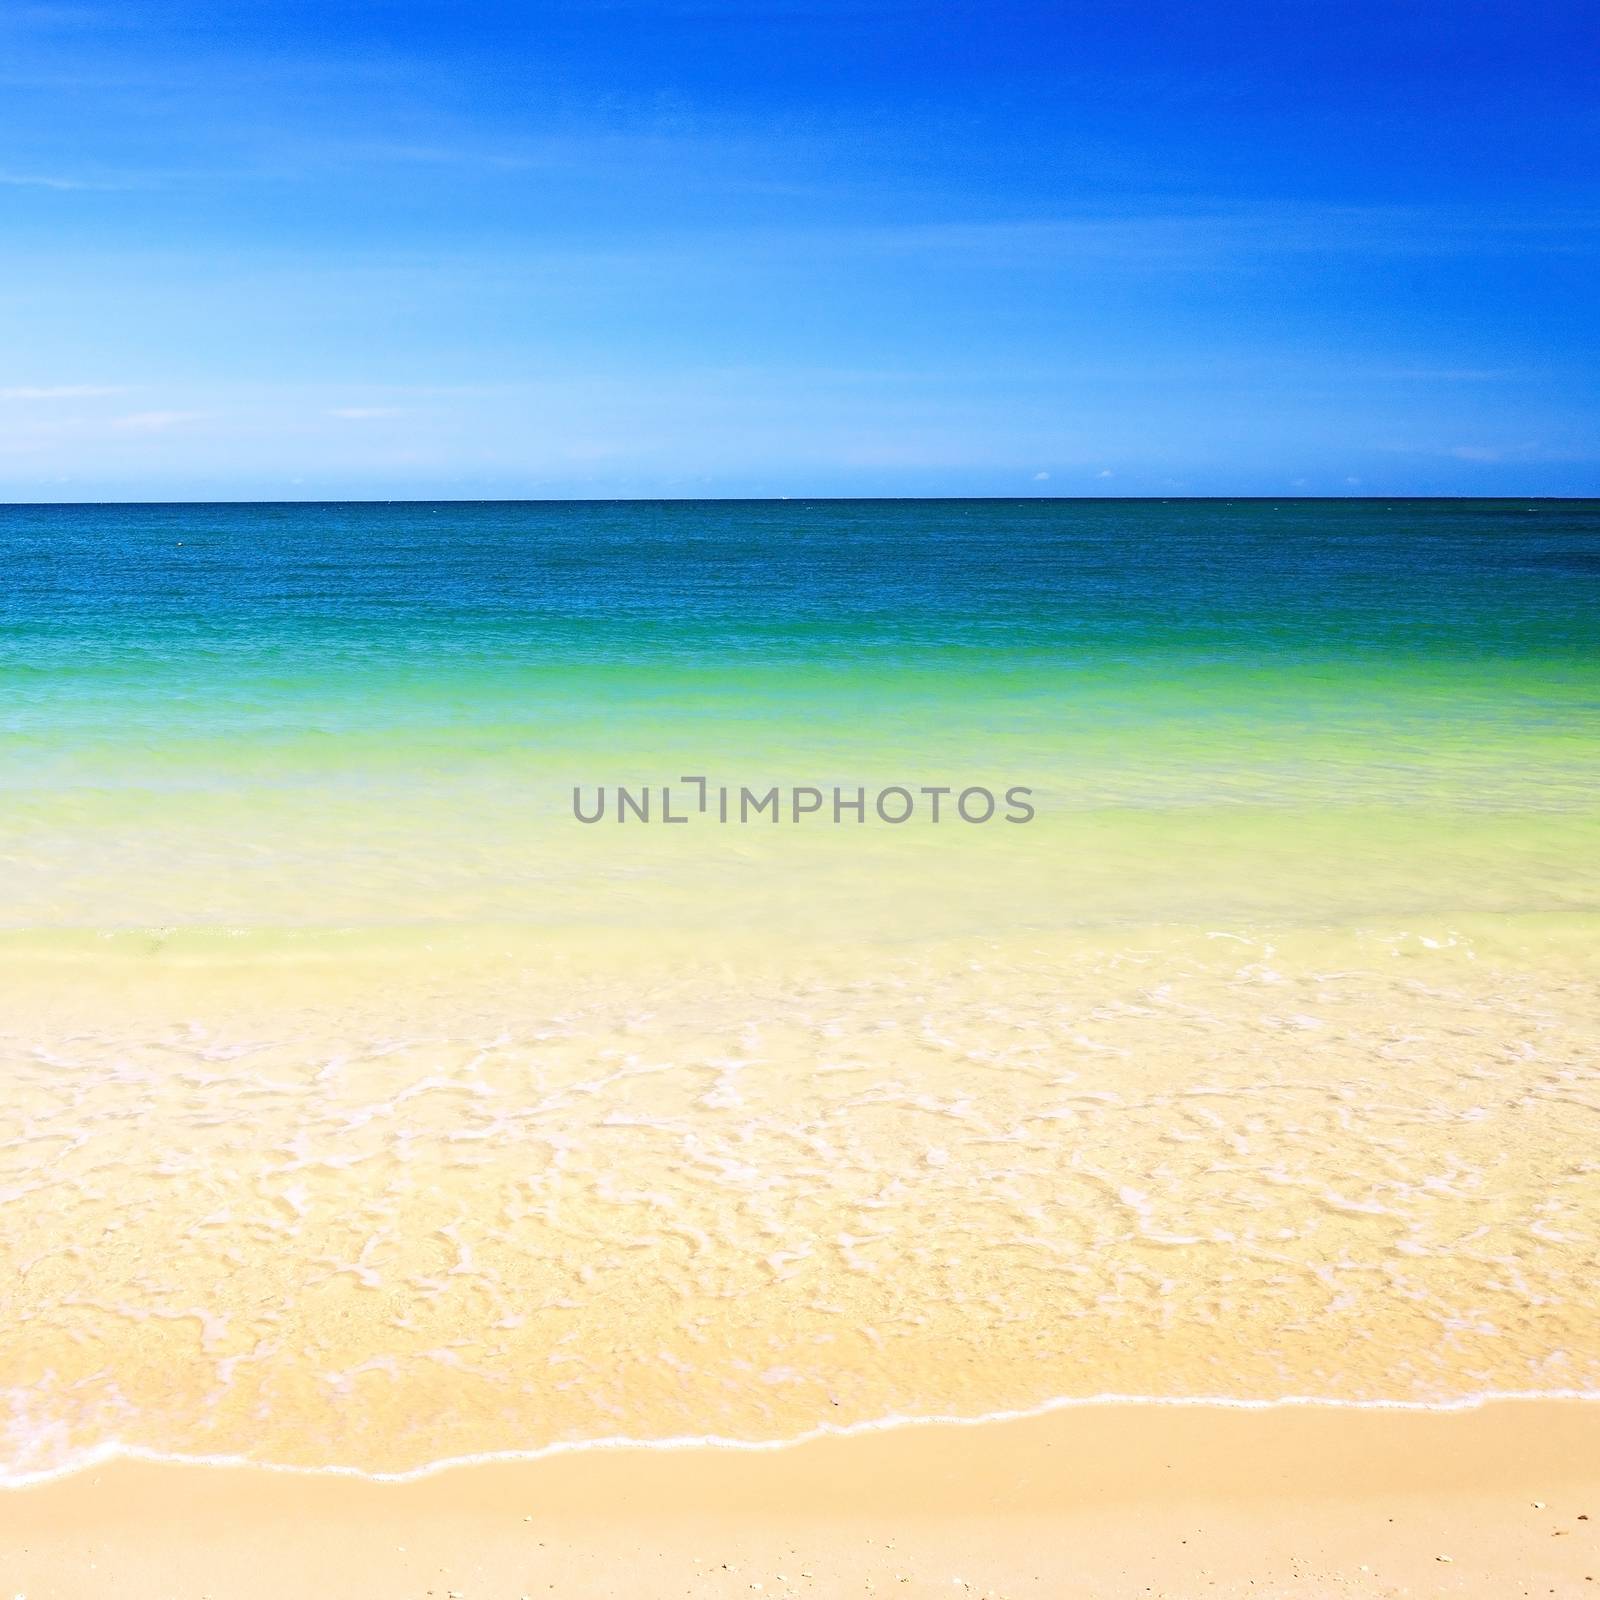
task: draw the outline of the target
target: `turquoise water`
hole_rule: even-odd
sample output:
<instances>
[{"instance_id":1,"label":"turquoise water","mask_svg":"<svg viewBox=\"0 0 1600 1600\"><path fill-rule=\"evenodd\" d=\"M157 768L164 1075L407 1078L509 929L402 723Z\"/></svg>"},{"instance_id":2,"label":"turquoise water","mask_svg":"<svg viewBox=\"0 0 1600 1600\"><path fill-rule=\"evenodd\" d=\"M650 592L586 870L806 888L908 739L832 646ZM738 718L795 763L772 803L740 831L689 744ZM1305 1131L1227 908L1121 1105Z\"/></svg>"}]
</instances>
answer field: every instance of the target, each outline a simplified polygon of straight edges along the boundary
<instances>
[{"instance_id":1,"label":"turquoise water","mask_svg":"<svg viewBox=\"0 0 1600 1600\"><path fill-rule=\"evenodd\" d=\"M690 772L737 784L1028 784L1040 816L1025 838L984 839L996 890L974 916L1186 918L1232 907L1251 913L1589 909L1595 902L1595 798L1600 782L1600 503L1535 501L783 502L15 507L0 510L0 774L12 929L494 921L583 914L601 864L655 884L676 870L657 841L594 844L569 821L572 785L664 783ZM816 895L869 900L928 856L928 837L886 839L876 823L846 861L806 858ZM748 836L716 847L771 852L778 843Z\"/></svg>"}]
</instances>

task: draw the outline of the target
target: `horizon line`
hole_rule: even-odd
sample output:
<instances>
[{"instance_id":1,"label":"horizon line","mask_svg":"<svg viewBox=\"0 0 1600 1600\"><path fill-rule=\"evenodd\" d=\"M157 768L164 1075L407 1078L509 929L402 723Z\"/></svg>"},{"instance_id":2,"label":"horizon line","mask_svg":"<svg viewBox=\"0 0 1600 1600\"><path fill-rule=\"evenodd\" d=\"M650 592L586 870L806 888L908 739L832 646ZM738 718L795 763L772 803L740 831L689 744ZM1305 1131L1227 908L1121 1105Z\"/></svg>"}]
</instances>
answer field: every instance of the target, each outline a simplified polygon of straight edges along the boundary
<instances>
[{"instance_id":1,"label":"horizon line","mask_svg":"<svg viewBox=\"0 0 1600 1600\"><path fill-rule=\"evenodd\" d=\"M1583 503L1600 500L1599 490L1593 494L1325 494L1020 495L981 494L875 495L801 494L771 495L692 495L431 497L385 496L293 499L253 498L200 499L0 501L0 510L155 508L244 506L386 506L405 505L493 506L750 504L765 505L824 503L934 504L938 503L1077 504L1293 503L1297 504L1432 503Z\"/></svg>"}]
</instances>

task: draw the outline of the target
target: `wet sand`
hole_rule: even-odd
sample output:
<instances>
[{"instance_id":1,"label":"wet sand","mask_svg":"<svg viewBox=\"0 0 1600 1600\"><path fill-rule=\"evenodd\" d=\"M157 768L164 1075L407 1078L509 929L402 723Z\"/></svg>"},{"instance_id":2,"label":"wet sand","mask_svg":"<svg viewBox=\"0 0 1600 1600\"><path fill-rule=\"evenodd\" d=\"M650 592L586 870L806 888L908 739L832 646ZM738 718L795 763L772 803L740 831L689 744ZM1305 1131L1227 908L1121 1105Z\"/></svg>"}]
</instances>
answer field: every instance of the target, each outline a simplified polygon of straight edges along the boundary
<instances>
[{"instance_id":1,"label":"wet sand","mask_svg":"<svg viewBox=\"0 0 1600 1600\"><path fill-rule=\"evenodd\" d=\"M1600 1593L1600 1403L1501 1402L1468 1412L1089 1405L1015 1421L897 1428L758 1452L711 1449L593 1451L459 1467L405 1482L123 1461L0 1495L0 1585L27 1600L277 1600L314 1596L342 1600L510 1600L527 1597L822 1595L1121 1596L1575 1596Z\"/></svg>"},{"instance_id":2,"label":"wet sand","mask_svg":"<svg viewBox=\"0 0 1600 1600\"><path fill-rule=\"evenodd\" d=\"M1492 927L1433 937L1313 928L1225 936L1200 929L1122 930L874 949L729 951L726 964L603 943L543 964L560 940L530 938L480 962L481 939L449 952L301 952L12 959L0 975L0 1046L10 1094L0 1118L1 1262L15 1302L0 1326L0 1457L12 1477L72 1466L112 1438L156 1453L386 1471L575 1439L782 1438L893 1415L1015 1413L1056 1395L1446 1401L1462 1395L1600 1391L1600 1329L1593 1310L1600 1175L1584 1140L1600 1107L1600 1018L1592 978L1595 925Z\"/></svg>"}]
</instances>

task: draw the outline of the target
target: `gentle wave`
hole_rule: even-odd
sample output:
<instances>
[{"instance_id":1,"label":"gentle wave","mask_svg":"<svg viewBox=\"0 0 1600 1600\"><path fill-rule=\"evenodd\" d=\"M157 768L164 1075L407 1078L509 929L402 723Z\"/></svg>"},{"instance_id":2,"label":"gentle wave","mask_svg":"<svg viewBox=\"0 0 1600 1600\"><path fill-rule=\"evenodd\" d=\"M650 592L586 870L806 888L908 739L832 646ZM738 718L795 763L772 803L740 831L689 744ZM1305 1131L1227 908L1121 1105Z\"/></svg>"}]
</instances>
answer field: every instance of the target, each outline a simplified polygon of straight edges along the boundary
<instances>
[{"instance_id":1,"label":"gentle wave","mask_svg":"<svg viewBox=\"0 0 1600 1600\"><path fill-rule=\"evenodd\" d=\"M1152 1396L1109 1394L1055 1397L1030 1407L964 1415L892 1416L850 1424L825 1424L782 1439L752 1440L706 1435L651 1439L620 1437L558 1442L524 1450L496 1450L430 1461L406 1470L385 1472L338 1464L310 1465L258 1461L245 1457L164 1452L109 1441L78 1458L44 1471L16 1474L0 1469L0 1490L18 1490L61 1480L123 1460L158 1465L245 1470L306 1477L338 1477L385 1483L415 1482L451 1471L597 1451L659 1451L722 1450L757 1453L782 1451L823 1440L922 1427L972 1428L1020 1421L1079 1408L1113 1406L1172 1408L1213 1408L1261 1412L1293 1408L1447 1414L1469 1412L1502 1403L1600 1403L1600 1390L1556 1390L1548 1391L1493 1391L1434 1401L1295 1396L1259 1399L1212 1396Z\"/></svg>"}]
</instances>

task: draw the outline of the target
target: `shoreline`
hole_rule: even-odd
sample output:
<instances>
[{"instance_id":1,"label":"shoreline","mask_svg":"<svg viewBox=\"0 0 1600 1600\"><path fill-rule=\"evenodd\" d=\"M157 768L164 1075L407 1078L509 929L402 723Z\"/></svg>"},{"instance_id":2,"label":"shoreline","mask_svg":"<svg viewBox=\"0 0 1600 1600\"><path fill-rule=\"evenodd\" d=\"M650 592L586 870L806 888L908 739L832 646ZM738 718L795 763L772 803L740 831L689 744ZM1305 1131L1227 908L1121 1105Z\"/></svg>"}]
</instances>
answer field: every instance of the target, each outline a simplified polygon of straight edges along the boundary
<instances>
[{"instance_id":1,"label":"shoreline","mask_svg":"<svg viewBox=\"0 0 1600 1600\"><path fill-rule=\"evenodd\" d=\"M1600 1390L1486 1391L1446 1400L1288 1396L1270 1398L1109 1394L1053 1397L1035 1405L973 1414L892 1415L848 1424L823 1423L796 1435L767 1439L748 1439L717 1435L680 1435L651 1439L623 1436L557 1441L534 1447L497 1449L428 1461L411 1468L385 1472L342 1463L310 1464L253 1460L247 1457L166 1452L112 1442L90 1452L84 1459L33 1472L0 1475L0 1496L69 1480L79 1475L126 1463L149 1467L232 1471L396 1485L414 1484L449 1473L487 1467L530 1464L564 1456L609 1453L667 1454L696 1451L766 1454L873 1434L926 1429L969 1429L1027 1422L1083 1408L1167 1408L1259 1412L1287 1409L1451 1415L1504 1405L1600 1405Z\"/></svg>"},{"instance_id":2,"label":"shoreline","mask_svg":"<svg viewBox=\"0 0 1600 1600\"><path fill-rule=\"evenodd\" d=\"M774 1448L594 1448L438 1469L398 1482L342 1474L120 1460L0 1494L3 1580L29 1600L203 1596L255 1600L302 1592L358 1600L491 1600L538 1595L925 1595L1220 1596L1269 1593L1492 1596L1595 1593L1600 1579L1600 1413L1581 1400L1498 1400L1455 1411L1376 1406L1077 1403L1009 1420L878 1427Z\"/></svg>"}]
</instances>

